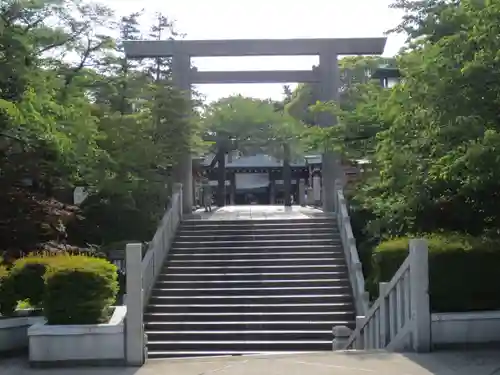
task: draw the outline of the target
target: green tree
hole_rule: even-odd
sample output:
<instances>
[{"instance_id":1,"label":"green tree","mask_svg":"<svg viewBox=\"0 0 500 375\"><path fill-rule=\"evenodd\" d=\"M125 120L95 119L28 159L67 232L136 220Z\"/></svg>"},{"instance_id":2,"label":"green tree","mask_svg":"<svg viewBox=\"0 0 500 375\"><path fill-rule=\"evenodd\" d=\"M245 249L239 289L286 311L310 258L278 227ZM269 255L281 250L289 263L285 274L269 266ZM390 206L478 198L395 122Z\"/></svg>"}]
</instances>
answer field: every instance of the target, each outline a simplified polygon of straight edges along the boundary
<instances>
[{"instance_id":1,"label":"green tree","mask_svg":"<svg viewBox=\"0 0 500 375\"><path fill-rule=\"evenodd\" d=\"M335 104L343 110L353 110L356 99L359 95L358 90L352 90L354 87L370 83L370 76L375 70L381 66L386 66L395 67L396 63L395 59L387 58L364 56L343 57L339 62L340 85L339 90L339 102ZM300 84L294 91L286 96L286 110L291 116L304 122L304 123L313 125L318 122L318 109L311 108L318 102L318 88L316 84Z\"/></svg>"},{"instance_id":2,"label":"green tree","mask_svg":"<svg viewBox=\"0 0 500 375\"><path fill-rule=\"evenodd\" d=\"M304 129L303 125L285 112L281 103L276 103L270 100L261 100L237 95L218 100L207 107L202 115L202 127L207 140L215 140L218 136L229 137L236 140L237 147L244 155L253 155L259 153L265 153L279 158L283 158L283 143L289 144L292 150L292 158L297 157L303 154L303 146L300 137Z\"/></svg>"},{"instance_id":3,"label":"green tree","mask_svg":"<svg viewBox=\"0 0 500 375\"><path fill-rule=\"evenodd\" d=\"M419 46L401 55L401 67L405 82L392 90L381 115L390 126L378 134L378 147L375 158L380 174L365 185L361 196L363 205L380 218L372 223L375 232L397 234L444 230L468 232L475 235L485 232L496 232L499 225L498 175L496 161L500 160L499 145L498 95L500 88L497 53L499 46L495 35L500 19L500 8L496 2L479 3L474 1L463 1L458 4L451 2L441 4L440 12L433 12L431 5L423 11L433 15L438 37L426 38ZM431 36L431 29L421 27L419 32ZM446 33L441 30L444 24L461 26L450 27Z\"/></svg>"},{"instance_id":4,"label":"green tree","mask_svg":"<svg viewBox=\"0 0 500 375\"><path fill-rule=\"evenodd\" d=\"M0 237L5 250L32 250L49 241L84 244L91 241L100 244L124 239L149 240L168 201L167 183L169 171L179 154L196 143L196 117L187 121L186 112L189 104L173 87L168 76L162 76L160 81L155 80L146 64L125 59L121 43L125 39L140 39L139 13L116 19L112 11L101 5L78 0L5 0L0 6L0 169L0 204L2 208ZM72 205L72 190L77 185L86 186L91 194L79 211L84 217L75 224L77 210ZM163 71L169 70L162 62L155 65Z\"/></svg>"}]
</instances>

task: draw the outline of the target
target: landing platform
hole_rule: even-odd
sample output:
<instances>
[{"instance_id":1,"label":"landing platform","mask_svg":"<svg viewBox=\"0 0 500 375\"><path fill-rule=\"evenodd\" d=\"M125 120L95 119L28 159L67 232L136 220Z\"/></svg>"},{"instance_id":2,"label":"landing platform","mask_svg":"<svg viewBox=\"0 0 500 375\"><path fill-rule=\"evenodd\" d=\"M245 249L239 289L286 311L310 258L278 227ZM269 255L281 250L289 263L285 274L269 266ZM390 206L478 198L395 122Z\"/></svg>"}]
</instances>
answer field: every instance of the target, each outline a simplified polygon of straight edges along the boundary
<instances>
[{"instance_id":1,"label":"landing platform","mask_svg":"<svg viewBox=\"0 0 500 375\"><path fill-rule=\"evenodd\" d=\"M166 360L153 360L141 368L89 368L34 370L29 368L26 361L18 360L0 361L0 374L5 375L159 375L167 374L186 375L281 375L286 374L295 375L311 373L317 375L479 375L487 375L500 374L500 359L496 350L484 351L440 352L425 354L418 354L412 353L402 354L379 352L329 352L302 354L296 353L288 355L253 356Z\"/></svg>"},{"instance_id":2,"label":"landing platform","mask_svg":"<svg viewBox=\"0 0 500 375\"><path fill-rule=\"evenodd\" d=\"M216 220L271 220L294 219L298 219L324 217L328 217L321 209L307 206L306 207L298 206L285 207L282 205L236 205L234 206L228 206L217 208L212 208L212 212L205 212L203 208L197 210L190 215L186 216L186 219Z\"/></svg>"}]
</instances>

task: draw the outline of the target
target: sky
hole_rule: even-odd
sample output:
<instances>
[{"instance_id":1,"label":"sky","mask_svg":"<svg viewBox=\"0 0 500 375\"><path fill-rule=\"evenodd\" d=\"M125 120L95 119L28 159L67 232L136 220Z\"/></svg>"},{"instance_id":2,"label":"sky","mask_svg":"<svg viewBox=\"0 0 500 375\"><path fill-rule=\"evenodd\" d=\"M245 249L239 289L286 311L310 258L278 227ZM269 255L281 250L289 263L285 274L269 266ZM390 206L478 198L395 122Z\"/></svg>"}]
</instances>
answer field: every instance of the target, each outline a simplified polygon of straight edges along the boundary
<instances>
[{"instance_id":1,"label":"sky","mask_svg":"<svg viewBox=\"0 0 500 375\"><path fill-rule=\"evenodd\" d=\"M222 0L100 0L121 15L144 9L149 14L159 11L174 21L178 32L186 34L185 40L226 39L261 39L315 38L382 37L384 32L398 24L402 14L389 8L390 0ZM286 70L309 69L318 62L317 56L277 56L275 57L232 57L198 58L193 59L193 63L200 71L253 70ZM202 85L195 88L205 96L208 102L234 94L238 94L258 98L272 98L278 100L282 98L282 84L233 84L229 85ZM383 56L394 56L403 44L405 36L391 35L388 40Z\"/></svg>"}]
</instances>

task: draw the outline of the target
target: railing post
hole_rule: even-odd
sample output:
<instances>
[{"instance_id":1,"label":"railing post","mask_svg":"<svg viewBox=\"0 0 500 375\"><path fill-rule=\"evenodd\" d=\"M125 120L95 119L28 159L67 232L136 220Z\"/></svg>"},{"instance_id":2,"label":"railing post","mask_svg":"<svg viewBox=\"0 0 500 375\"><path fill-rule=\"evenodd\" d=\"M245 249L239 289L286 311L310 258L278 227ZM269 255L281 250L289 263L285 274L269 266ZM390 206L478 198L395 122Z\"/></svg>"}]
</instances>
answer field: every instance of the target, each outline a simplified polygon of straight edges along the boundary
<instances>
[{"instance_id":1,"label":"railing post","mask_svg":"<svg viewBox=\"0 0 500 375\"><path fill-rule=\"evenodd\" d=\"M362 304L363 314L367 314L365 313L368 312L370 304L370 297L369 292L365 290L363 293L362 298L361 297Z\"/></svg>"},{"instance_id":2,"label":"railing post","mask_svg":"<svg viewBox=\"0 0 500 375\"><path fill-rule=\"evenodd\" d=\"M334 198L335 196L334 204L334 208L335 212L338 212L340 204L345 203L345 198L344 194L342 181L338 179L336 179L334 185ZM338 192L341 192L344 199L344 203L339 201Z\"/></svg>"},{"instance_id":3,"label":"railing post","mask_svg":"<svg viewBox=\"0 0 500 375\"><path fill-rule=\"evenodd\" d=\"M334 351L337 350L342 350L346 347L348 340L352 333L352 330L346 326L337 326L333 327L333 339L332 348Z\"/></svg>"},{"instance_id":4,"label":"railing post","mask_svg":"<svg viewBox=\"0 0 500 375\"><path fill-rule=\"evenodd\" d=\"M411 239L409 245L410 269L410 286L411 310L411 318L414 324L414 328L412 338L412 343L413 349L417 352L429 352L431 345L431 320L429 294L429 282L428 247L427 242L423 239Z\"/></svg>"},{"instance_id":5,"label":"railing post","mask_svg":"<svg viewBox=\"0 0 500 375\"><path fill-rule=\"evenodd\" d=\"M178 192L179 194L179 218L181 218L183 213L183 185L180 183L175 183L174 186L174 192Z\"/></svg>"},{"instance_id":6,"label":"railing post","mask_svg":"<svg viewBox=\"0 0 500 375\"><path fill-rule=\"evenodd\" d=\"M386 296L389 283L385 282L381 282L379 285L379 298L381 298L380 309L380 332L379 330L380 338L381 348L385 348L389 342L387 332L388 334L388 313Z\"/></svg>"},{"instance_id":7,"label":"railing post","mask_svg":"<svg viewBox=\"0 0 500 375\"><path fill-rule=\"evenodd\" d=\"M127 364L131 366L142 366L144 363L144 344L143 311L142 267L142 244L138 243L131 243L126 245L126 295L127 293L126 304L127 308L125 338L126 360Z\"/></svg>"},{"instance_id":8,"label":"railing post","mask_svg":"<svg viewBox=\"0 0 500 375\"><path fill-rule=\"evenodd\" d=\"M360 350L364 349L364 330L360 329L359 332L359 336L355 341L355 349ZM365 316L356 316L356 328L361 328L363 325L365 321Z\"/></svg>"}]
</instances>

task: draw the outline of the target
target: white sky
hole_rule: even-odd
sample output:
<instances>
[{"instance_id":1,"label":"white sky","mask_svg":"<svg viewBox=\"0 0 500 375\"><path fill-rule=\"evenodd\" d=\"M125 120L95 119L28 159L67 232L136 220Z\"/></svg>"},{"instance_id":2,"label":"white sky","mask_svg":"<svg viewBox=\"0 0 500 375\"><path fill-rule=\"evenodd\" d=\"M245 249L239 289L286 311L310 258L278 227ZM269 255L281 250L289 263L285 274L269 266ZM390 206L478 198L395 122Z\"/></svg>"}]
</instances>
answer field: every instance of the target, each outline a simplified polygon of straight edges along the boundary
<instances>
[{"instance_id":1,"label":"white sky","mask_svg":"<svg viewBox=\"0 0 500 375\"><path fill-rule=\"evenodd\" d=\"M388 8L392 0L221 0L100 0L122 15L143 9L148 13L159 11L176 22L176 30L186 34L186 39L278 39L292 38L379 37L386 31L399 23L401 17L400 13ZM292 57L278 56L276 57L259 57L195 58L193 63L201 70L280 70L309 69L318 62L318 58L313 56ZM282 84L233 84L231 85L203 85L197 88L210 101L237 93L250 97L280 99L282 95ZM383 56L393 56L403 44L404 36L390 36Z\"/></svg>"}]
</instances>

